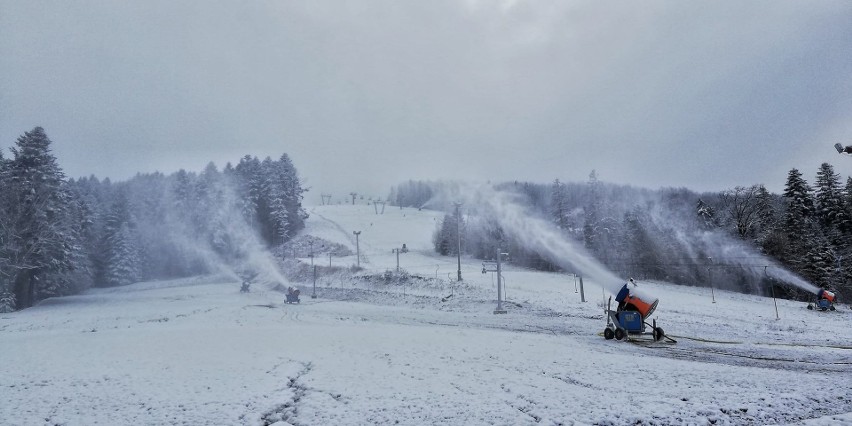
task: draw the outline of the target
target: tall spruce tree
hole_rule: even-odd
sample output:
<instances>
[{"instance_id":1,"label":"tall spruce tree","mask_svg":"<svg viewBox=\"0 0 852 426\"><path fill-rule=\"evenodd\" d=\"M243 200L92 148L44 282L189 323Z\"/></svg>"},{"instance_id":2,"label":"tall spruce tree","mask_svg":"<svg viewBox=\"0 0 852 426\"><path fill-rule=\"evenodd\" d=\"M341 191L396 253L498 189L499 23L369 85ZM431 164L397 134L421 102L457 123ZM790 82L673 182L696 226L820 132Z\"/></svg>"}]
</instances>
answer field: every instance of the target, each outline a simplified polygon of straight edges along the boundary
<instances>
[{"instance_id":1,"label":"tall spruce tree","mask_svg":"<svg viewBox=\"0 0 852 426\"><path fill-rule=\"evenodd\" d=\"M816 215L825 229L835 228L838 229L848 226L849 219L844 208L843 195L840 182L840 177L834 171L833 167L828 163L823 163L818 171L815 186L815 209Z\"/></svg>"},{"instance_id":2,"label":"tall spruce tree","mask_svg":"<svg viewBox=\"0 0 852 426\"><path fill-rule=\"evenodd\" d=\"M5 174L4 191L8 191L8 221L11 231L7 243L7 266L1 274L6 280L12 279L14 283L14 292L18 309L30 307L38 300L49 295L65 293L65 283L60 282L62 274L74 269L73 258L75 250L79 250L72 231L67 228L67 217L71 200L64 182L64 175L51 151L51 141L41 127L37 127L18 138L12 150L13 157L7 165Z\"/></svg>"}]
</instances>

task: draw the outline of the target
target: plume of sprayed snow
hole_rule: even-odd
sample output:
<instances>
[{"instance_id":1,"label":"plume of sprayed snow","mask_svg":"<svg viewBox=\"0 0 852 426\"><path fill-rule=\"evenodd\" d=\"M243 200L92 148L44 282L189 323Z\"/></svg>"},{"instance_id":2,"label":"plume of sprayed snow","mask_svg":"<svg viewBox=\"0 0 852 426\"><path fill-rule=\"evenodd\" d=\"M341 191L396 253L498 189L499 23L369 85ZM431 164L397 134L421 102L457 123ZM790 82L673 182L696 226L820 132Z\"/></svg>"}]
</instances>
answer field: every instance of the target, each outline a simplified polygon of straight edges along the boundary
<instances>
[{"instance_id":1,"label":"plume of sprayed snow","mask_svg":"<svg viewBox=\"0 0 852 426\"><path fill-rule=\"evenodd\" d=\"M441 189L424 207L445 208L456 202L463 202L466 209L474 214L495 219L507 234L511 234L518 242L566 270L574 270L594 280L612 293L617 293L625 282L597 260L582 245L563 235L562 231L548 220L538 216L522 206L521 196L505 191L496 190L491 184L444 183ZM819 288L784 268L779 264L742 243L720 232L700 231L688 231L689 226L681 225L684 221L673 212L665 212L658 209L653 213L657 223L675 224L671 230L679 240L682 253L696 265L710 265L711 259L704 257L710 254L717 260L724 259L726 268L734 267L751 276L750 282L756 286L766 278L771 278L797 287L812 293L817 293ZM646 205L650 204L647 193L639 192ZM715 263L714 267L723 266Z\"/></svg>"},{"instance_id":2,"label":"plume of sprayed snow","mask_svg":"<svg viewBox=\"0 0 852 426\"><path fill-rule=\"evenodd\" d=\"M477 214L495 219L505 232L509 234L526 247L545 257L550 261L566 270L574 270L591 279L613 293L617 293L624 284L624 279L620 278L599 262L582 246L563 236L561 231L552 223L529 212L519 201L517 195L508 192L495 190L491 185L457 184L445 186L444 190L426 205L450 205L454 202L462 202L467 209Z\"/></svg>"},{"instance_id":3,"label":"plume of sprayed snow","mask_svg":"<svg viewBox=\"0 0 852 426\"><path fill-rule=\"evenodd\" d=\"M208 235L194 235L195 224L187 222L187 218L174 209L166 209L166 220L169 231L169 239L189 257L195 261L201 263L209 271L225 275L237 281L248 279L258 282L285 284L287 281L282 274L272 254L261 240L256 230L252 228L240 210L239 198L233 184L227 178L223 177L214 181L211 190L214 194L207 205L204 217L210 221L205 226L214 232L223 247L214 247L214 242L207 239Z\"/></svg>"}]
</instances>

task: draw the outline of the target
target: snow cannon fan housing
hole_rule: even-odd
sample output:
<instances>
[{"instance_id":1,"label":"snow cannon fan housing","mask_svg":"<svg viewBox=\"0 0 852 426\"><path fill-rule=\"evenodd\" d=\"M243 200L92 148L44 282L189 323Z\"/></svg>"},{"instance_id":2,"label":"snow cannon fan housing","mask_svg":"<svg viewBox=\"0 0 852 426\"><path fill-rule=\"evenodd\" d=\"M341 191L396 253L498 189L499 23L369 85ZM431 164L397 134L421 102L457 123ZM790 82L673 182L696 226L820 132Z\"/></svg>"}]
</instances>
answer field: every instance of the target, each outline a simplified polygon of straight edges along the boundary
<instances>
[{"instance_id":1,"label":"snow cannon fan housing","mask_svg":"<svg viewBox=\"0 0 852 426\"><path fill-rule=\"evenodd\" d=\"M619 302L619 311L628 310L634 310L640 313L644 319L645 318L649 317L656 309L659 300L657 298L646 300L633 292L630 292L629 283L624 285L616 296L616 302Z\"/></svg>"},{"instance_id":2,"label":"snow cannon fan housing","mask_svg":"<svg viewBox=\"0 0 852 426\"><path fill-rule=\"evenodd\" d=\"M817 299L825 299L829 301L830 303L834 303L835 299L835 294L829 291L822 289L821 288L817 294Z\"/></svg>"}]
</instances>

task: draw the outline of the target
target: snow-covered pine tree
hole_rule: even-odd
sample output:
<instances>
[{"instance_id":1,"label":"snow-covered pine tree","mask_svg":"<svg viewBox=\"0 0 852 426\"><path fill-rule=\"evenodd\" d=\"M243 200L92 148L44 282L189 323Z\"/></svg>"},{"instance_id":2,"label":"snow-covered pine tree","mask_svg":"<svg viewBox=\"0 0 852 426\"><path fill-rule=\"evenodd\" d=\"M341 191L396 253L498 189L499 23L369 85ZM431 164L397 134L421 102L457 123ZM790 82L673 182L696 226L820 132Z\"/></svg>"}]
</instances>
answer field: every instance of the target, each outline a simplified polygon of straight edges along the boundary
<instances>
[{"instance_id":1,"label":"snow-covered pine tree","mask_svg":"<svg viewBox=\"0 0 852 426\"><path fill-rule=\"evenodd\" d=\"M8 175L9 163L5 158L1 150L0 152L0 188L4 188L0 193L0 313L10 312L14 310L16 306L13 284L13 270L11 267L12 254L16 251L12 245L13 235L11 191L6 189L12 187Z\"/></svg>"},{"instance_id":2,"label":"snow-covered pine tree","mask_svg":"<svg viewBox=\"0 0 852 426\"><path fill-rule=\"evenodd\" d=\"M304 228L304 222L309 216L302 206L303 194L309 189L303 188L296 168L289 157L285 152L278 160L279 179L283 187L283 191L285 198L285 206L287 210L287 234L291 237L297 232Z\"/></svg>"},{"instance_id":3,"label":"snow-covered pine tree","mask_svg":"<svg viewBox=\"0 0 852 426\"><path fill-rule=\"evenodd\" d=\"M132 231L133 218L130 208L128 189L128 185L121 185L115 192L115 197L112 201L111 207L105 219L103 242L101 247L103 251L101 255L104 260L102 285L109 286L123 285L138 281L140 277L139 273L141 260L139 254L139 243Z\"/></svg>"},{"instance_id":4,"label":"snow-covered pine tree","mask_svg":"<svg viewBox=\"0 0 852 426\"><path fill-rule=\"evenodd\" d=\"M138 249L138 243L132 230L129 223L123 222L115 232L109 236L110 254L105 272L105 279L108 285L113 286L119 286L129 284L140 281L140 265L141 261Z\"/></svg>"},{"instance_id":5,"label":"snow-covered pine tree","mask_svg":"<svg viewBox=\"0 0 852 426\"><path fill-rule=\"evenodd\" d=\"M7 164L3 190L8 192L8 221L11 231L7 243L9 252L6 271L2 274L13 279L15 297L19 308L29 307L44 296L40 291L50 286L54 288L63 286L52 280L73 269L73 251L77 249L74 237L65 226L70 198L64 183L64 175L51 151L51 141L41 127L37 127L18 138L12 150L13 158Z\"/></svg>"},{"instance_id":6,"label":"snow-covered pine tree","mask_svg":"<svg viewBox=\"0 0 852 426\"><path fill-rule=\"evenodd\" d=\"M556 178L551 186L550 211L552 219L558 228L562 230L567 230L568 226L567 219L568 214L566 206L565 197L564 193L565 189L564 185Z\"/></svg>"},{"instance_id":7,"label":"snow-covered pine tree","mask_svg":"<svg viewBox=\"0 0 852 426\"><path fill-rule=\"evenodd\" d=\"M248 154L242 158L234 169L234 175L236 178L236 191L241 201L240 209L246 220L253 229L257 229L258 215L258 208L262 183L261 164L257 157L252 157Z\"/></svg>"},{"instance_id":8,"label":"snow-covered pine tree","mask_svg":"<svg viewBox=\"0 0 852 426\"><path fill-rule=\"evenodd\" d=\"M848 227L850 219L844 207L843 198L843 193L840 182L840 177L834 171L833 167L828 163L823 163L818 171L815 186L815 209L816 215L824 229L834 228L837 229Z\"/></svg>"},{"instance_id":9,"label":"snow-covered pine tree","mask_svg":"<svg viewBox=\"0 0 852 426\"><path fill-rule=\"evenodd\" d=\"M786 251L781 258L782 262L788 265L796 272L813 281L817 281L819 277L818 268L814 263L820 255L819 252L824 245L822 241L822 233L813 219L814 208L813 191L804 179L799 171L794 168L789 172L783 196L786 202L786 208L783 229L789 243Z\"/></svg>"}]
</instances>

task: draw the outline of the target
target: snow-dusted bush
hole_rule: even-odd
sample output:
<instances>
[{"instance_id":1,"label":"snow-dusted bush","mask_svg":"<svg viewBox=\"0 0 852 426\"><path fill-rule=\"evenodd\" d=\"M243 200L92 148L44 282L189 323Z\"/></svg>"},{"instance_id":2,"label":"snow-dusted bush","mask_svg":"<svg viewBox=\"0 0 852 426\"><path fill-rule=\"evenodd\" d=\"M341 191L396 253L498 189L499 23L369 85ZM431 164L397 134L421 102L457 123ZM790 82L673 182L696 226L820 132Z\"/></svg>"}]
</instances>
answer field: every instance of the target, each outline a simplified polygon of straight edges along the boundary
<instances>
[{"instance_id":1,"label":"snow-dusted bush","mask_svg":"<svg viewBox=\"0 0 852 426\"><path fill-rule=\"evenodd\" d=\"M16 301L14 293L4 292L0 294L0 313L5 313L14 312L16 305Z\"/></svg>"}]
</instances>

